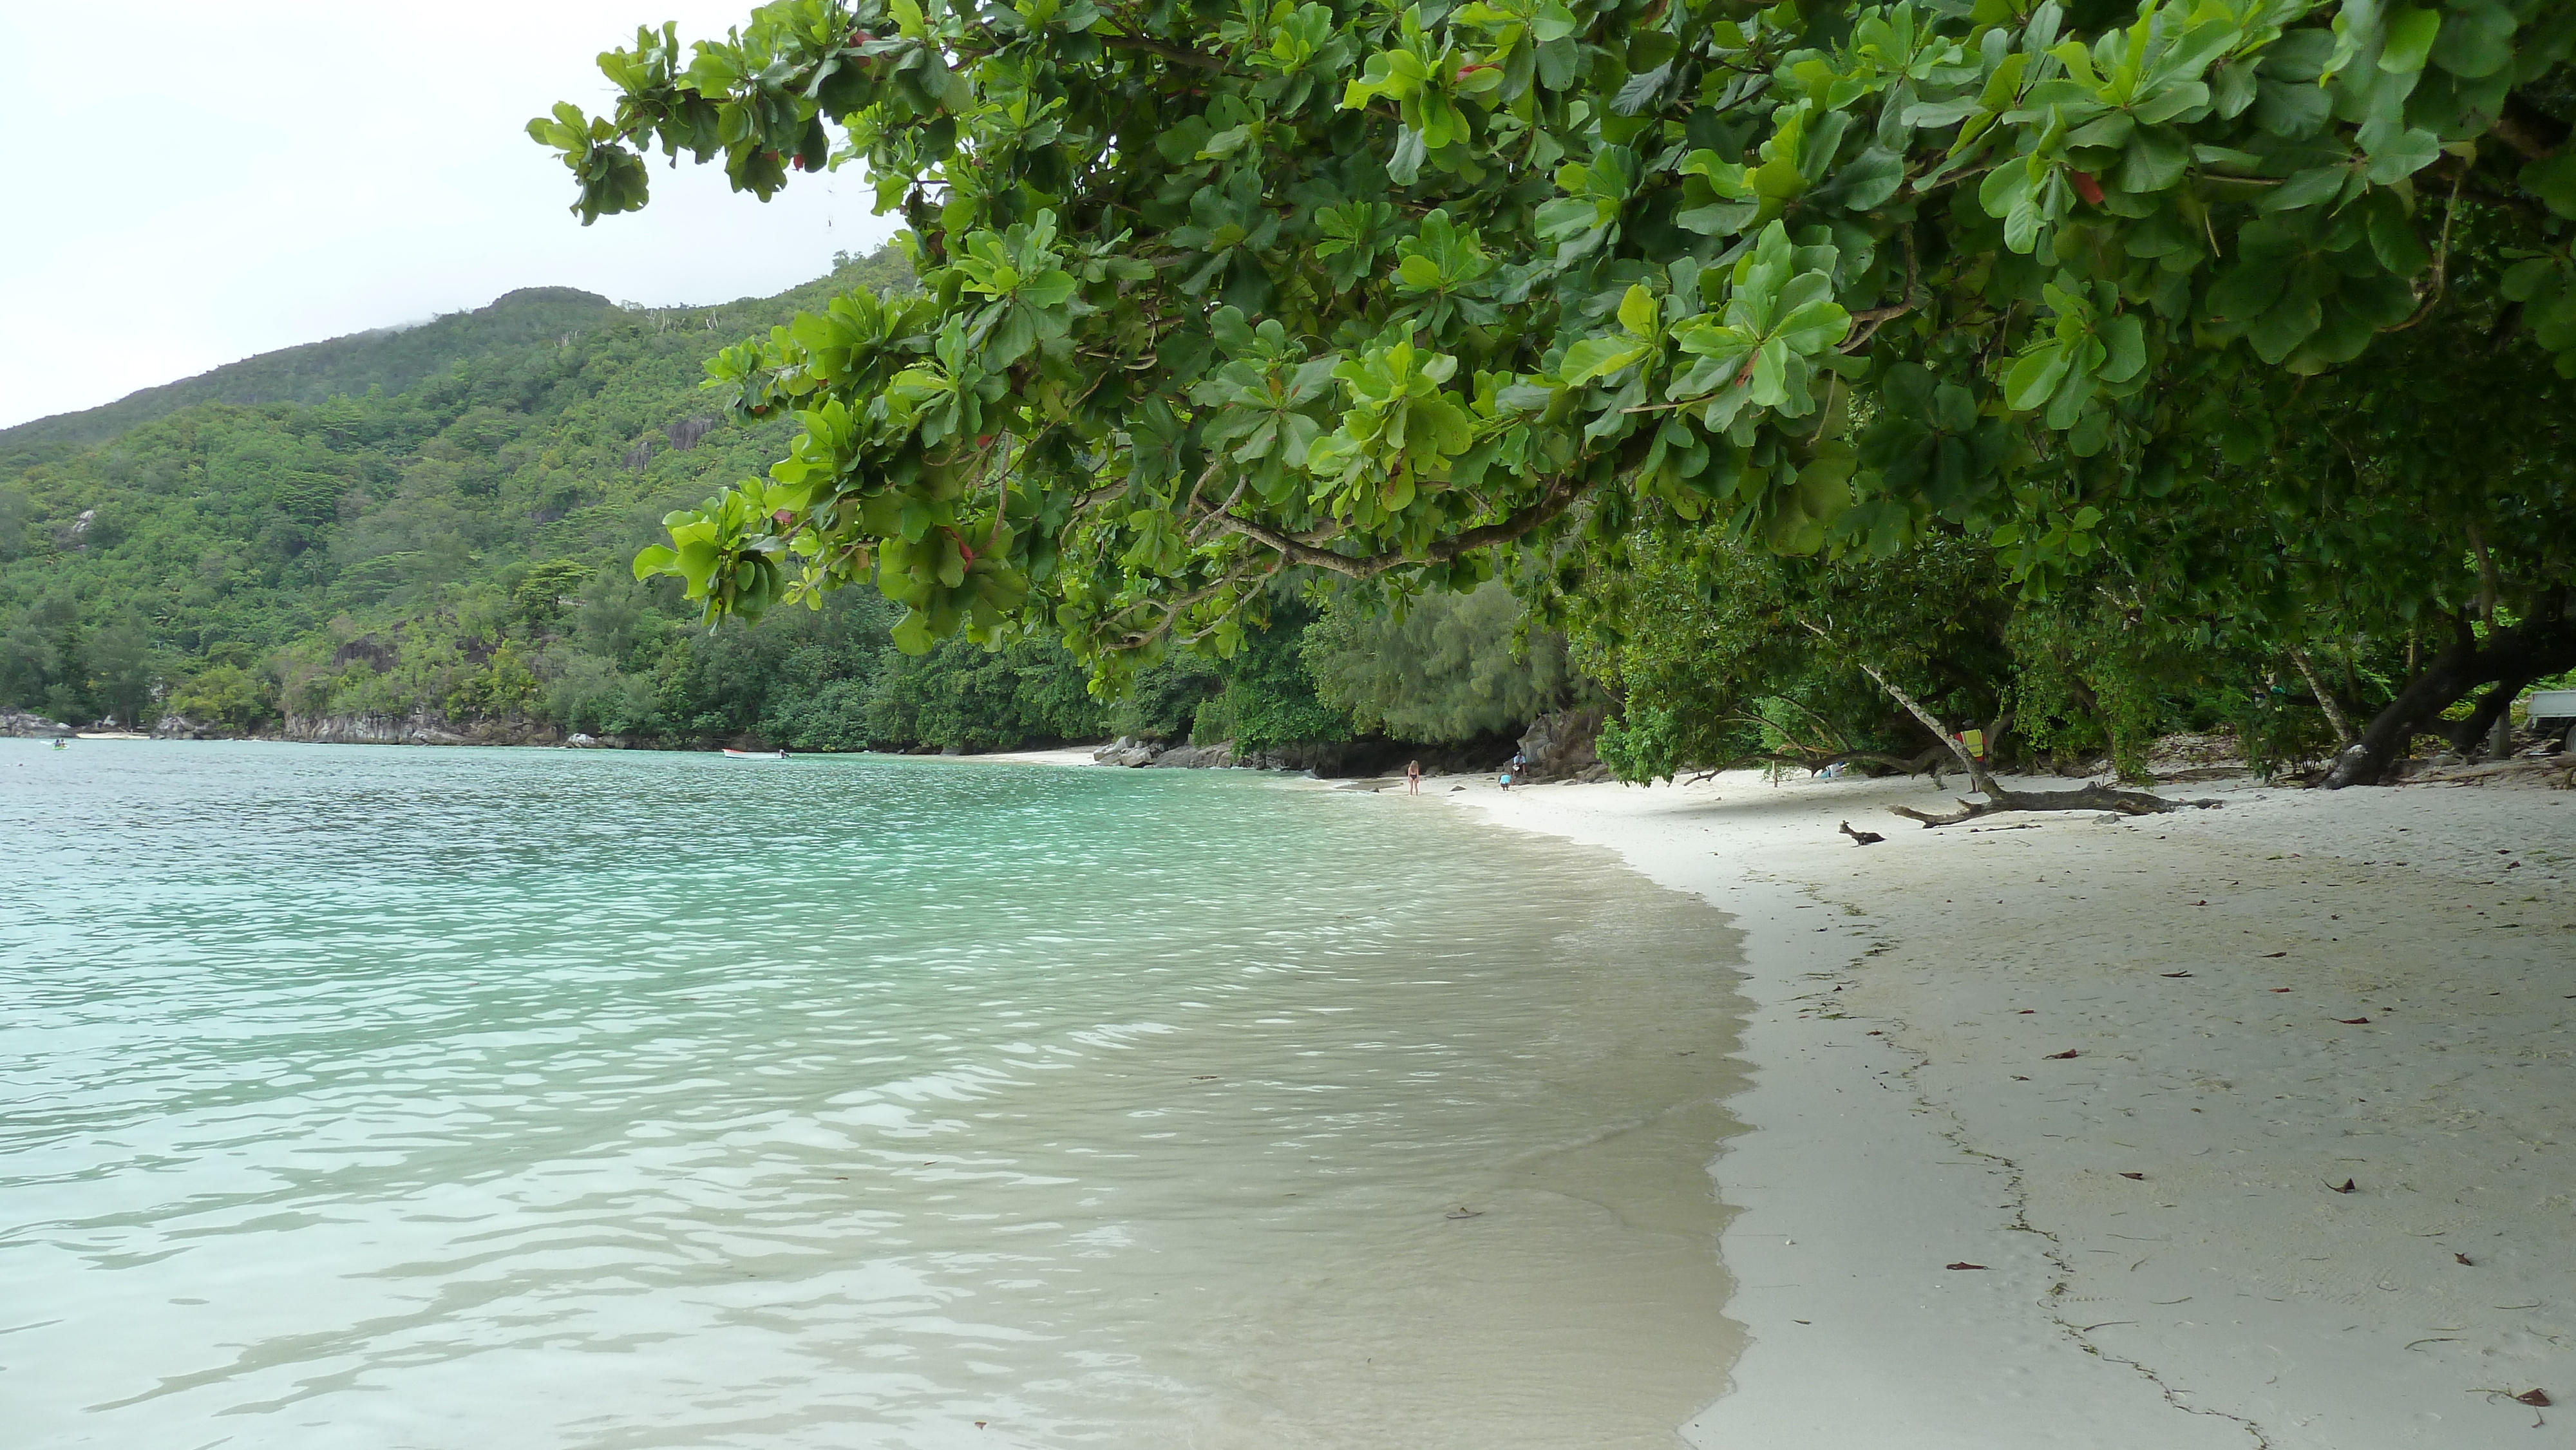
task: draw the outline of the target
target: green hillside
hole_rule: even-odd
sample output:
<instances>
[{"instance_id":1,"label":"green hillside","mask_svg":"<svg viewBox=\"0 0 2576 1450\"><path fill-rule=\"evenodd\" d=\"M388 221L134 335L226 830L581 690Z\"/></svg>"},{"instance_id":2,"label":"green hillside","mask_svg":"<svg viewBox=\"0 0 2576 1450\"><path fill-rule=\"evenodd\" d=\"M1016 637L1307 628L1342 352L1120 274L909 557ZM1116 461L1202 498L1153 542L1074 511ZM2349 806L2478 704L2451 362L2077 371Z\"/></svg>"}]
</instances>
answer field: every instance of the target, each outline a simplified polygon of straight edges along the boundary
<instances>
[{"instance_id":1,"label":"green hillside","mask_svg":"<svg viewBox=\"0 0 2576 1450\"><path fill-rule=\"evenodd\" d=\"M757 638L700 635L677 600L628 580L622 565L663 512L766 463L786 425L743 431L721 421L698 393L704 356L849 286L910 285L900 257L887 250L778 297L693 309L622 310L571 289L531 289L416 329L288 349L83 413L28 424L0 438L0 701L70 720L141 723L168 709L242 730L276 728L285 717L418 713L687 738L758 730L772 679L847 672L815 651L875 662L883 625L862 599Z\"/></svg>"},{"instance_id":2,"label":"green hillside","mask_svg":"<svg viewBox=\"0 0 2576 1450\"><path fill-rule=\"evenodd\" d=\"M96 443L201 402L250 406L283 402L320 403L337 396L362 396L373 388L397 394L464 364L510 351L567 345L577 334L618 321L625 315L605 298L575 289L544 287L516 290L479 309L440 317L422 325L376 330L263 354L170 384L144 389L100 407L48 417L0 430L0 469L20 467L64 446Z\"/></svg>"}]
</instances>

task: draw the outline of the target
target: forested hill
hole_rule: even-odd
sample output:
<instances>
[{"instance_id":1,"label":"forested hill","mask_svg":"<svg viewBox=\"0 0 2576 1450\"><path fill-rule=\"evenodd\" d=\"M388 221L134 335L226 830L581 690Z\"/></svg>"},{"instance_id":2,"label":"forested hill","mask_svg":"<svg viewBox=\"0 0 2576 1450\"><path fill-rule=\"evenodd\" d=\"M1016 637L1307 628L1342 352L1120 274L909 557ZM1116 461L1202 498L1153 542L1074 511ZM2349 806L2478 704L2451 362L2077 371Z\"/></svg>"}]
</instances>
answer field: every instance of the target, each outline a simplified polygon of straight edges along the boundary
<instances>
[{"instance_id":1,"label":"forested hill","mask_svg":"<svg viewBox=\"0 0 2576 1450\"><path fill-rule=\"evenodd\" d=\"M511 350L568 344L574 334L618 320L624 314L605 298L573 288L537 287L510 292L483 308L446 315L423 324L374 330L262 354L178 382L147 388L100 407L47 417L0 430L0 468L36 461L45 445L93 444L201 402L255 405L280 402L319 403L336 396L362 396L373 388L396 394L462 364Z\"/></svg>"},{"instance_id":2,"label":"forested hill","mask_svg":"<svg viewBox=\"0 0 2576 1450\"><path fill-rule=\"evenodd\" d=\"M704 630L671 581L634 582L627 565L667 513L761 469L785 450L791 420L740 428L722 420L700 388L704 359L853 287L910 287L902 257L889 248L779 296L705 308L623 309L571 289L530 289L417 328L285 349L93 410L0 433L0 703L82 725L183 719L221 731L371 739L408 728L496 739L545 739L576 732L670 745L751 738L815 750L864 746L984 748L1115 733L1237 741L1248 749L1341 741L1376 730L1429 741L1506 738L1572 690L1561 641L1515 653L1519 608L1505 592L1429 604L1400 629L1339 617L1317 631L1317 611L1284 600L1274 629L1226 664L1176 663L1154 671L1131 701L1112 708L1087 696L1085 672L1053 641L1026 641L996 655L957 639L918 659L890 647L888 606L872 589L841 590L822 611L786 610L754 629ZM1447 661L1443 693L1414 662L1434 652Z\"/></svg>"}]
</instances>

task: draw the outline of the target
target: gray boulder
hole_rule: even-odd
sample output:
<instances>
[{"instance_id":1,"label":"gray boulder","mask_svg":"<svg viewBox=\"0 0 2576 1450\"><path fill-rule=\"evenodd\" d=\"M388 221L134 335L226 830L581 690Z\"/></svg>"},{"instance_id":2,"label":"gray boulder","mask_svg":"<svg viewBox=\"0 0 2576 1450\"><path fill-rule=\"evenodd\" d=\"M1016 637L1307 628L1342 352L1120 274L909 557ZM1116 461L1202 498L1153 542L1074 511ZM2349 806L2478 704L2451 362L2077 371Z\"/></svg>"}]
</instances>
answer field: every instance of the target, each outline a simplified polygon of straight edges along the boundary
<instances>
[{"instance_id":1,"label":"gray boulder","mask_svg":"<svg viewBox=\"0 0 2576 1450\"><path fill-rule=\"evenodd\" d=\"M12 708L0 708L0 737L27 738L67 738L78 734L73 728L44 716Z\"/></svg>"},{"instance_id":2,"label":"gray boulder","mask_svg":"<svg viewBox=\"0 0 2576 1450\"><path fill-rule=\"evenodd\" d=\"M1607 713L1601 706L1555 712L1538 718L1517 743L1527 762L1526 777L1532 781L1587 779L1606 774L1593 748Z\"/></svg>"},{"instance_id":3,"label":"gray boulder","mask_svg":"<svg viewBox=\"0 0 2576 1450\"><path fill-rule=\"evenodd\" d=\"M1095 751L1093 757L1094 763L1131 768L1151 766L1164 751L1163 747L1155 743L1122 736Z\"/></svg>"}]
</instances>

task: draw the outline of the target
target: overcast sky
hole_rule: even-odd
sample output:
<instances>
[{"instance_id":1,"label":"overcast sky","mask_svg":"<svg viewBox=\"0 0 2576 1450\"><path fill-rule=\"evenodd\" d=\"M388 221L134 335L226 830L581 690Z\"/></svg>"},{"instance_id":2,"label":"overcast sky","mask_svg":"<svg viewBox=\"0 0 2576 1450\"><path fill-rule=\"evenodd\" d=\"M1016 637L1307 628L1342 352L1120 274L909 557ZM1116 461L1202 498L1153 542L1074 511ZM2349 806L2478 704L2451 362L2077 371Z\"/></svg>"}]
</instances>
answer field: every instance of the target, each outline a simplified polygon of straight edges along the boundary
<instances>
[{"instance_id":1,"label":"overcast sky","mask_svg":"<svg viewBox=\"0 0 2576 1450\"><path fill-rule=\"evenodd\" d=\"M769 203L728 191L719 166L653 170L653 205L582 228L570 213L571 173L523 134L525 122L562 99L601 111L610 92L593 59L646 22L679 21L683 38L717 36L746 16L755 0L447 0L427 6L324 0L125 0L117 5L0 0L0 55L8 58L12 144L0 164L0 426L87 407L257 353L482 305L516 287L569 284L621 301L690 305L774 292L828 270L834 251L868 251L892 234L857 170L798 182Z\"/></svg>"}]
</instances>

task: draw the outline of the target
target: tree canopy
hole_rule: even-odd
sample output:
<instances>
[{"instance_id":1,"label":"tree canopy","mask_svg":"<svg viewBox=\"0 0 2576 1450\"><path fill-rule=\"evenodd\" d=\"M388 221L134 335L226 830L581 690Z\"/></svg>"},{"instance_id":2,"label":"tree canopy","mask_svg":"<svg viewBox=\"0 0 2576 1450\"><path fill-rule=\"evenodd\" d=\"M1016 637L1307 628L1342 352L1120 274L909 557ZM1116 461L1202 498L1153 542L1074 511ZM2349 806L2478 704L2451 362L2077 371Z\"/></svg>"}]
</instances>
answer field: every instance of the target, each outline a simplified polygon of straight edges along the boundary
<instances>
[{"instance_id":1,"label":"tree canopy","mask_svg":"<svg viewBox=\"0 0 2576 1450\"><path fill-rule=\"evenodd\" d=\"M911 227L919 296L849 295L713 362L712 385L743 415L795 414L800 435L769 472L678 515L637 569L678 574L712 617L869 579L907 607L899 641L1059 632L1112 683L1177 643L1227 651L1284 579L1323 573L1378 581L1388 595L1475 587L1512 545L1542 566L1653 517L1710 523L1775 556L1892 557L1933 532L1988 545L2020 598L2043 600L2089 572L2096 553L2226 511L2313 409L2347 407L2353 389L2316 385L2437 316L2527 375L2576 372L2576 152L2567 147L2576 8L2549 0L2075 0L1903 0L1879 6L1679 0L1102 4L1094 0L780 0L719 41L648 29L600 62L621 96L597 118L564 104L529 128L575 171L584 223L647 203L649 153L722 163L734 186L767 198L799 172L856 163ZM2220 579L2278 541L2223 527L2188 532ZM2407 377L2425 411L2464 385L2438 372Z\"/></svg>"}]
</instances>

